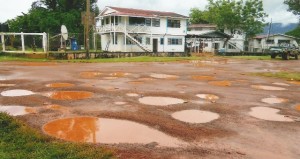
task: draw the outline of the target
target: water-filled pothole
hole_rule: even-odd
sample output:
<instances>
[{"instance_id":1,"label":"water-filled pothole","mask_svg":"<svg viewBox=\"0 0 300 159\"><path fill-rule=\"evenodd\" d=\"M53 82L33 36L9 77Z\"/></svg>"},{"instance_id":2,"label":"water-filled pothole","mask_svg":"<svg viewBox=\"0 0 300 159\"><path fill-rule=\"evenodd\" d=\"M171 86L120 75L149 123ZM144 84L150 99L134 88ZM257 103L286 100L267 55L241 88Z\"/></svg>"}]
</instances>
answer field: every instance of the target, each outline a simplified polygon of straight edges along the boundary
<instances>
[{"instance_id":1,"label":"water-filled pothole","mask_svg":"<svg viewBox=\"0 0 300 159\"><path fill-rule=\"evenodd\" d=\"M93 93L84 91L59 91L57 92L53 92L48 94L48 95L51 99L60 100L78 100L90 98L93 96Z\"/></svg>"},{"instance_id":2,"label":"water-filled pothole","mask_svg":"<svg viewBox=\"0 0 300 159\"><path fill-rule=\"evenodd\" d=\"M298 105L297 107L296 105L296 110L299 111L300 111L300 105Z\"/></svg>"},{"instance_id":3,"label":"water-filled pothole","mask_svg":"<svg viewBox=\"0 0 300 159\"><path fill-rule=\"evenodd\" d=\"M10 115L15 116L24 115L32 113L36 113L36 110L33 108L21 106L0 106L0 112L5 112L9 114Z\"/></svg>"},{"instance_id":4,"label":"water-filled pothole","mask_svg":"<svg viewBox=\"0 0 300 159\"><path fill-rule=\"evenodd\" d=\"M277 91L288 90L286 88L278 87L271 86L257 85L252 85L251 87L256 89L265 90L273 91Z\"/></svg>"},{"instance_id":5,"label":"water-filled pothole","mask_svg":"<svg viewBox=\"0 0 300 159\"><path fill-rule=\"evenodd\" d=\"M209 100L210 101L214 101L219 99L219 97L215 95L211 94L197 94L196 96L202 99Z\"/></svg>"},{"instance_id":6,"label":"water-filled pothole","mask_svg":"<svg viewBox=\"0 0 300 159\"><path fill-rule=\"evenodd\" d=\"M271 84L274 84L272 85L285 86L291 86L289 84L276 82Z\"/></svg>"},{"instance_id":7,"label":"water-filled pothole","mask_svg":"<svg viewBox=\"0 0 300 159\"><path fill-rule=\"evenodd\" d=\"M154 97L148 96L150 97L143 97L139 99L139 102L143 104L157 106L165 106L179 104L185 103L185 101L181 99L169 97Z\"/></svg>"},{"instance_id":8,"label":"water-filled pothole","mask_svg":"<svg viewBox=\"0 0 300 159\"><path fill-rule=\"evenodd\" d=\"M288 99L281 98L277 98L276 97L272 98L265 98L261 100L263 102L269 104L278 104L288 102Z\"/></svg>"},{"instance_id":9,"label":"water-filled pothole","mask_svg":"<svg viewBox=\"0 0 300 159\"><path fill-rule=\"evenodd\" d=\"M2 97L3 96L10 97L12 97L27 96L35 94L34 92L26 90L18 89L14 89L16 90L9 90L1 92Z\"/></svg>"},{"instance_id":10,"label":"water-filled pothole","mask_svg":"<svg viewBox=\"0 0 300 159\"><path fill-rule=\"evenodd\" d=\"M81 72L80 75L82 78L95 78L100 76L103 74L100 72L95 72L91 71L93 72Z\"/></svg>"},{"instance_id":11,"label":"water-filled pothole","mask_svg":"<svg viewBox=\"0 0 300 159\"><path fill-rule=\"evenodd\" d=\"M140 84L144 84L144 82L142 81L130 81L127 83L136 85Z\"/></svg>"},{"instance_id":12,"label":"water-filled pothole","mask_svg":"<svg viewBox=\"0 0 300 159\"><path fill-rule=\"evenodd\" d=\"M139 97L139 94L135 93L127 93L126 95L130 97Z\"/></svg>"},{"instance_id":13,"label":"water-filled pothole","mask_svg":"<svg viewBox=\"0 0 300 159\"><path fill-rule=\"evenodd\" d=\"M169 136L161 132L144 125L137 123L125 120L109 119L104 118L84 117L78 117L76 118L70 118L55 120L44 125L43 129L46 134L62 139L69 141L98 143L111 144L127 143L132 144L146 144L156 142L161 146L177 147L183 143L175 138Z\"/></svg>"},{"instance_id":14,"label":"water-filled pothole","mask_svg":"<svg viewBox=\"0 0 300 159\"><path fill-rule=\"evenodd\" d=\"M47 84L46 87L54 88L58 88L71 87L76 86L74 84L68 83L50 83L52 84Z\"/></svg>"},{"instance_id":15,"label":"water-filled pothole","mask_svg":"<svg viewBox=\"0 0 300 159\"><path fill-rule=\"evenodd\" d=\"M205 76L196 75L192 76L192 79L197 80L202 80L206 81L215 80L215 77L211 76Z\"/></svg>"},{"instance_id":16,"label":"water-filled pothole","mask_svg":"<svg viewBox=\"0 0 300 159\"><path fill-rule=\"evenodd\" d=\"M12 87L16 85L17 84L0 84L0 87Z\"/></svg>"},{"instance_id":17,"label":"water-filled pothole","mask_svg":"<svg viewBox=\"0 0 300 159\"><path fill-rule=\"evenodd\" d=\"M109 74L114 77L120 78L123 77L130 75L129 73L120 72L117 72Z\"/></svg>"},{"instance_id":18,"label":"water-filled pothole","mask_svg":"<svg viewBox=\"0 0 300 159\"><path fill-rule=\"evenodd\" d=\"M127 102L123 102L119 101L121 102L114 102L115 105L123 105L127 104Z\"/></svg>"},{"instance_id":19,"label":"water-filled pothole","mask_svg":"<svg viewBox=\"0 0 300 159\"><path fill-rule=\"evenodd\" d=\"M175 75L161 74L152 73L150 76L154 78L161 79L175 79L179 78L179 77Z\"/></svg>"},{"instance_id":20,"label":"water-filled pothole","mask_svg":"<svg viewBox=\"0 0 300 159\"><path fill-rule=\"evenodd\" d=\"M278 109L271 108L267 107L253 107L252 109L251 107L251 112L249 114L254 117L259 119L271 121L276 121L289 122L293 122L294 120L290 118L285 116L286 115L281 115L277 113L281 111Z\"/></svg>"},{"instance_id":21,"label":"water-filled pothole","mask_svg":"<svg viewBox=\"0 0 300 159\"><path fill-rule=\"evenodd\" d=\"M189 123L206 123L210 122L219 118L219 115L216 113L211 112L207 111L193 110L186 110L182 111L176 112L172 114L172 117L178 120Z\"/></svg>"},{"instance_id":22,"label":"water-filled pothole","mask_svg":"<svg viewBox=\"0 0 300 159\"><path fill-rule=\"evenodd\" d=\"M232 85L233 84L229 81L210 81L212 82L207 82L211 85L224 87L228 87Z\"/></svg>"},{"instance_id":23,"label":"water-filled pothole","mask_svg":"<svg viewBox=\"0 0 300 159\"><path fill-rule=\"evenodd\" d=\"M289 83L297 85L300 85L300 81L290 81Z\"/></svg>"}]
</instances>

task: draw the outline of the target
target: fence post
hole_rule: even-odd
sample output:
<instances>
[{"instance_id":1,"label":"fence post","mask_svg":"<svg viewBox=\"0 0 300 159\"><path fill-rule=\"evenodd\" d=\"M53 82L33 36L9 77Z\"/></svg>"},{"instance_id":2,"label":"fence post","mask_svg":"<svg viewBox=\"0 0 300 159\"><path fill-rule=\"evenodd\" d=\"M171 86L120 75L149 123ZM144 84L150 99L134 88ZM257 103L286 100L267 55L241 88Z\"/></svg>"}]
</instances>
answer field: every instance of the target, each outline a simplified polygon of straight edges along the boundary
<instances>
[{"instance_id":1,"label":"fence post","mask_svg":"<svg viewBox=\"0 0 300 159\"><path fill-rule=\"evenodd\" d=\"M48 52L47 51L47 42L48 44L47 39L47 35L44 31L43 36L43 45L44 53Z\"/></svg>"},{"instance_id":2,"label":"fence post","mask_svg":"<svg viewBox=\"0 0 300 159\"><path fill-rule=\"evenodd\" d=\"M21 37L22 47L22 51L25 52L25 45L24 38L24 34L25 33L21 32Z\"/></svg>"},{"instance_id":3,"label":"fence post","mask_svg":"<svg viewBox=\"0 0 300 159\"><path fill-rule=\"evenodd\" d=\"M2 47L2 51L5 52L5 40L3 32L1 35Z\"/></svg>"}]
</instances>

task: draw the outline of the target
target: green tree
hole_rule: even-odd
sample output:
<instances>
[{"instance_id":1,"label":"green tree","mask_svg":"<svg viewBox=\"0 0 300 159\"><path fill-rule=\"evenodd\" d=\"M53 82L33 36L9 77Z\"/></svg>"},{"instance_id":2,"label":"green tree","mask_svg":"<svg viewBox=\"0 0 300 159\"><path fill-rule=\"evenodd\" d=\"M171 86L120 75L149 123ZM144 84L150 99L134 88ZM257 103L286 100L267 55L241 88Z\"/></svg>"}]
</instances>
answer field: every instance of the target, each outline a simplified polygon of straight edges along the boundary
<instances>
[{"instance_id":1,"label":"green tree","mask_svg":"<svg viewBox=\"0 0 300 159\"><path fill-rule=\"evenodd\" d=\"M196 8L192 8L190 11L190 16L189 14L190 20L190 22L193 24L208 24L208 22L209 21L205 20L205 13L206 15L207 11L201 11L200 9Z\"/></svg>"},{"instance_id":2,"label":"green tree","mask_svg":"<svg viewBox=\"0 0 300 159\"><path fill-rule=\"evenodd\" d=\"M209 4L206 7L206 11L200 11L196 9L191 9L191 21L192 23L196 22L207 21L208 23L217 25L218 29L221 30L228 29L232 31L237 30L242 30L246 33L247 37L251 37L258 33L262 32L264 25L264 18L268 16L263 9L263 5L262 0L244 0L246 1L241 0L235 1L237 0L208 0Z\"/></svg>"},{"instance_id":3,"label":"green tree","mask_svg":"<svg viewBox=\"0 0 300 159\"><path fill-rule=\"evenodd\" d=\"M300 0L285 0L284 3L285 5L286 3L289 7L289 9L287 10L291 11L296 15L300 15Z\"/></svg>"}]
</instances>

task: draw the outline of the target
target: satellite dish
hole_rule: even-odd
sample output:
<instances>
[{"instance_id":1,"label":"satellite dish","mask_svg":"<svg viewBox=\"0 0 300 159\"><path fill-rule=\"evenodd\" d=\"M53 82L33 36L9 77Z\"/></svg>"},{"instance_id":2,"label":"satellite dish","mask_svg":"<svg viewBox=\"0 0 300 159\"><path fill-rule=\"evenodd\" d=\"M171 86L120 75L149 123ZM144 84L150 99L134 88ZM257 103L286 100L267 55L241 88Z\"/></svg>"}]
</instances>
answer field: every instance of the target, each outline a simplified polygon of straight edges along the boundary
<instances>
[{"instance_id":1,"label":"satellite dish","mask_svg":"<svg viewBox=\"0 0 300 159\"><path fill-rule=\"evenodd\" d=\"M61 28L61 35L62 37L65 41L68 40L68 33L67 29L65 25L62 25Z\"/></svg>"}]
</instances>

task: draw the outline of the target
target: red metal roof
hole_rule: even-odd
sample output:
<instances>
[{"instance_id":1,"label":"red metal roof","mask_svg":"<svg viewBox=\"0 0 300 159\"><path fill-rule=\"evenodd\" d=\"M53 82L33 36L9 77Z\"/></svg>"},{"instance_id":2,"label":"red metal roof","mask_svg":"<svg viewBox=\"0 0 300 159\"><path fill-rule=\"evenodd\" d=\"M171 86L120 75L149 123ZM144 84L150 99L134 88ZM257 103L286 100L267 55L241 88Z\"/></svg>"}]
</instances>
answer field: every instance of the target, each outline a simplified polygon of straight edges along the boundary
<instances>
[{"instance_id":1,"label":"red metal roof","mask_svg":"<svg viewBox=\"0 0 300 159\"><path fill-rule=\"evenodd\" d=\"M136 9L128 8L110 7L110 6L106 8L110 8L116 11L117 12L112 14L115 15L125 15L130 16L147 17L170 17L185 18L189 18L186 16L182 15L172 12L168 12L156 11L148 10Z\"/></svg>"}]
</instances>

